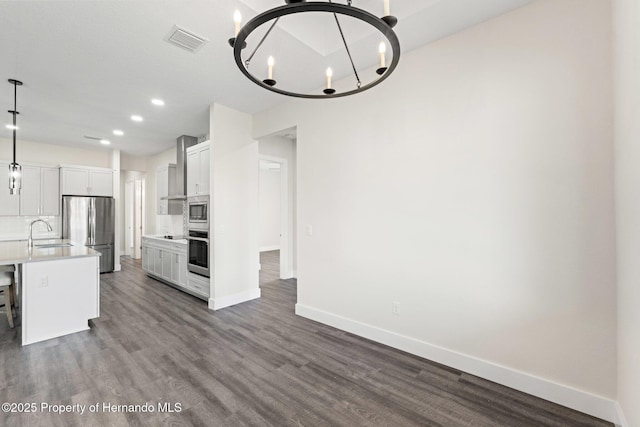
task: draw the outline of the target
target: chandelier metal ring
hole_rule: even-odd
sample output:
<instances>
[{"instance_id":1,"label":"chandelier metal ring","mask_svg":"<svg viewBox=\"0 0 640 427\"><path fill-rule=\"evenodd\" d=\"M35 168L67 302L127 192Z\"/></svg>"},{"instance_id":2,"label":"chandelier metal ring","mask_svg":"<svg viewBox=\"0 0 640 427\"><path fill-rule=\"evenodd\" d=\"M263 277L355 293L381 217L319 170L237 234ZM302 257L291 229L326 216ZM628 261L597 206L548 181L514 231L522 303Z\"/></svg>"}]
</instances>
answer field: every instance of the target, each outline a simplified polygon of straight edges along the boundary
<instances>
[{"instance_id":1,"label":"chandelier metal ring","mask_svg":"<svg viewBox=\"0 0 640 427\"><path fill-rule=\"evenodd\" d=\"M233 46L235 61L238 67L245 76L259 86L270 91L293 97L312 99L338 98L359 93L374 87L386 79L393 73L399 62L401 51L399 39L391 27L382 19L364 10L352 6L335 3L315 1L317 2L297 2L274 8L256 16L245 24L238 33ZM246 40L257 28L270 21L288 15L309 12L323 12L349 16L367 23L381 32L388 41L392 51L392 60L383 74L369 83L348 91L329 94L307 94L287 91L267 84L250 73L241 56L242 51L246 44Z\"/></svg>"}]
</instances>

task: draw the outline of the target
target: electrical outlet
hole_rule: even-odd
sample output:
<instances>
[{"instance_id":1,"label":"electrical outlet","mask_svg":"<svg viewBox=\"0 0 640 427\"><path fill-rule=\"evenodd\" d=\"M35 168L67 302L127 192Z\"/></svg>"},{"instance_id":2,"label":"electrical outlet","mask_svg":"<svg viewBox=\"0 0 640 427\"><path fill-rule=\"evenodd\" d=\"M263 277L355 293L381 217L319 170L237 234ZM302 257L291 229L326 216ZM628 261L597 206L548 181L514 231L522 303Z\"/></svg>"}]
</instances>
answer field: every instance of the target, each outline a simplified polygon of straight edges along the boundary
<instances>
[{"instance_id":1,"label":"electrical outlet","mask_svg":"<svg viewBox=\"0 0 640 427\"><path fill-rule=\"evenodd\" d=\"M400 303L398 302L392 302L392 314L396 315L400 315Z\"/></svg>"},{"instance_id":2,"label":"electrical outlet","mask_svg":"<svg viewBox=\"0 0 640 427\"><path fill-rule=\"evenodd\" d=\"M308 236L312 236L313 234L313 227L311 225L307 225L305 229L306 231L306 235Z\"/></svg>"},{"instance_id":3,"label":"electrical outlet","mask_svg":"<svg viewBox=\"0 0 640 427\"><path fill-rule=\"evenodd\" d=\"M48 276L45 276L40 278L40 286L38 287L48 287Z\"/></svg>"}]
</instances>

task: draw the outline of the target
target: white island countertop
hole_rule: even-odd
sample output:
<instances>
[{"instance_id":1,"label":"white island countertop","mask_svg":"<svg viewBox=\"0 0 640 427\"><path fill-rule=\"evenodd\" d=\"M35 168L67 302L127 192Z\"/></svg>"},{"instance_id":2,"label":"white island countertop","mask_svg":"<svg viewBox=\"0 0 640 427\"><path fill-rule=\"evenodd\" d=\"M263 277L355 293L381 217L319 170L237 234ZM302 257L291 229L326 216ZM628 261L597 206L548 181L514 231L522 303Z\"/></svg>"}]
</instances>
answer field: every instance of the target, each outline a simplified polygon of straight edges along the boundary
<instances>
[{"instance_id":1,"label":"white island countertop","mask_svg":"<svg viewBox=\"0 0 640 427\"><path fill-rule=\"evenodd\" d=\"M58 239L34 240L34 247L29 249L26 241L8 241L0 242L0 265L19 264L34 262L49 261L62 259L100 256L100 253L83 245L79 245L68 240ZM41 247L36 245L57 244L63 244L68 243L74 246L52 247Z\"/></svg>"},{"instance_id":2,"label":"white island countertop","mask_svg":"<svg viewBox=\"0 0 640 427\"><path fill-rule=\"evenodd\" d=\"M163 236L155 235L144 235L143 238L157 240L169 243L172 243L170 242L186 245L188 242L186 238L177 238L169 239Z\"/></svg>"}]
</instances>

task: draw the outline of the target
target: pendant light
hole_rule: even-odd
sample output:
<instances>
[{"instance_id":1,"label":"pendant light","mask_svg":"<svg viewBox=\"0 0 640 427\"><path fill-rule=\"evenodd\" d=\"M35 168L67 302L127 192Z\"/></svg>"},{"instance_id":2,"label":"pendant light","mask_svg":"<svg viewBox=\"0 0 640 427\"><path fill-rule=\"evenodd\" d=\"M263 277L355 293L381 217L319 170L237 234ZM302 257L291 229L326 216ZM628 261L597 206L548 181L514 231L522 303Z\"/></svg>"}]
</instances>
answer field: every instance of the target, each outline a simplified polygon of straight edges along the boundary
<instances>
[{"instance_id":1,"label":"pendant light","mask_svg":"<svg viewBox=\"0 0 640 427\"><path fill-rule=\"evenodd\" d=\"M13 160L9 167L9 190L11 195L16 195L20 194L22 173L21 166L16 161L16 144L17 122L17 116L19 113L17 110L17 86L23 85L23 82L13 79L8 79L9 83L14 85L14 109L7 111L13 115L13 123L12 127L13 133Z\"/></svg>"}]
</instances>

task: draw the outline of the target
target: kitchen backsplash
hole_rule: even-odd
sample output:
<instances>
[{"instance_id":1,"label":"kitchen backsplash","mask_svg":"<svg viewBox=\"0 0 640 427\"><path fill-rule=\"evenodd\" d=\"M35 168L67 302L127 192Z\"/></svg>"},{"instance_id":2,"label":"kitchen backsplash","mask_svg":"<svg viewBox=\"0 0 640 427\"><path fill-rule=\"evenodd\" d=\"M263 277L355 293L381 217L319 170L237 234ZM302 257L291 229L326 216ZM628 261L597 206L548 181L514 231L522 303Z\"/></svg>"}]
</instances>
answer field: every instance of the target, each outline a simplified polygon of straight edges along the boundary
<instances>
[{"instance_id":1,"label":"kitchen backsplash","mask_svg":"<svg viewBox=\"0 0 640 427\"><path fill-rule=\"evenodd\" d=\"M48 233L46 224L38 223L33 226L33 238L51 238L60 237L62 233L61 220L61 216L0 216L0 240L16 240L27 239L29 234L29 227L32 221L39 218L48 221L54 231Z\"/></svg>"},{"instance_id":2,"label":"kitchen backsplash","mask_svg":"<svg viewBox=\"0 0 640 427\"><path fill-rule=\"evenodd\" d=\"M183 215L156 215L156 235L183 235Z\"/></svg>"}]
</instances>

